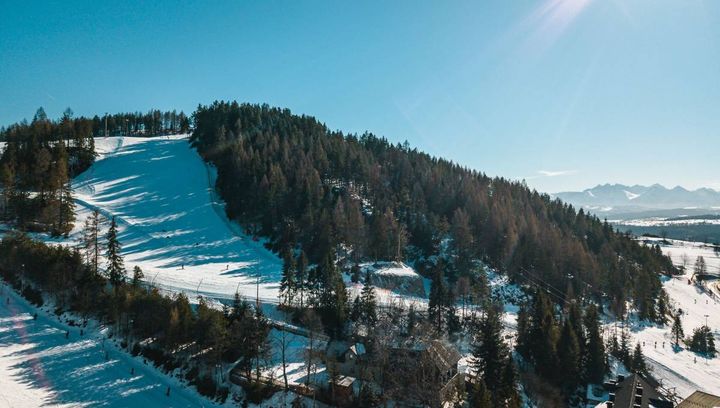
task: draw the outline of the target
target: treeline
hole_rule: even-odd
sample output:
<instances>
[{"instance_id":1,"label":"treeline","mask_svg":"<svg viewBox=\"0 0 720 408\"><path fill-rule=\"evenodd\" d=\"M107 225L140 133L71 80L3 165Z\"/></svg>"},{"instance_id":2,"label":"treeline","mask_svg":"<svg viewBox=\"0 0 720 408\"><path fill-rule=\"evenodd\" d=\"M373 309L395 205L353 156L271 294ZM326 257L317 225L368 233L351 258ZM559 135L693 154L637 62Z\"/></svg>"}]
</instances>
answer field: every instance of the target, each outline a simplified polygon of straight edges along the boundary
<instances>
[{"instance_id":1,"label":"treeline","mask_svg":"<svg viewBox=\"0 0 720 408\"><path fill-rule=\"evenodd\" d=\"M141 284L143 274L139 267L134 268L132 278L128 278L119 253L120 245L116 238L114 222L108 233L99 239L109 263L102 271L96 271L93 261L96 247L86 245L73 249L63 246L49 246L16 232L5 236L0 243L0 274L26 297L41 305L45 294L53 298L59 310L73 311L84 318L92 317L112 325L116 335L123 336L126 347L134 354L141 354L168 370L183 366L191 383L195 384L200 392L208 396L227 395L227 389L220 389L216 366L224 362L238 362L238 366L248 373L248 379L252 380L251 371L260 369L269 350L268 341L270 326L260 310L252 307L237 295L232 306L219 310L212 307L202 298L194 312L186 295L180 293L171 297L162 295L157 289ZM85 237L98 236L97 231L86 231ZM97 224L89 223L90 228L96 228Z\"/></svg>"},{"instance_id":2,"label":"treeline","mask_svg":"<svg viewBox=\"0 0 720 408\"><path fill-rule=\"evenodd\" d=\"M217 187L227 204L227 214L247 227L250 232L269 237L271 248L282 254L304 252L310 264L326 265L338 255L350 261L398 259L413 262L418 270L428 277L436 259L443 259L444 276L451 288L463 276L475 281L477 260L482 260L521 283L558 290L570 297L608 297L615 314L624 315L627 302L631 300L642 318L659 320L658 300L663 292L658 275L677 271L659 249L641 246L629 236L615 232L609 224L548 196L527 188L524 183L488 177L481 173L412 149L407 144L395 145L369 133L358 136L332 131L312 117L293 115L289 110L230 102L216 102L209 106L199 106L194 115L192 142L203 157L218 168ZM334 276L325 283L336 285Z\"/></svg>"},{"instance_id":3,"label":"treeline","mask_svg":"<svg viewBox=\"0 0 720 408\"><path fill-rule=\"evenodd\" d=\"M191 125L190 119L183 111L177 112L176 110L168 111L162 111L154 109L144 113L140 112L119 113L100 117L96 115L92 118L94 133L97 136L153 136L185 133L189 132ZM107 124L107 134L105 132Z\"/></svg>"},{"instance_id":4,"label":"treeline","mask_svg":"<svg viewBox=\"0 0 720 408\"><path fill-rule=\"evenodd\" d=\"M73 118L71 110L67 110L61 119L54 121L48 119L41 107L30 123L18 123L0 131L0 139L6 143L0 159L0 183L2 187L2 219L7 222L14 222L19 229L35 231L46 231L56 236L66 234L72 229L75 216L70 181L71 177L87 169L94 162L94 145L91 122L83 118Z\"/></svg>"}]
</instances>

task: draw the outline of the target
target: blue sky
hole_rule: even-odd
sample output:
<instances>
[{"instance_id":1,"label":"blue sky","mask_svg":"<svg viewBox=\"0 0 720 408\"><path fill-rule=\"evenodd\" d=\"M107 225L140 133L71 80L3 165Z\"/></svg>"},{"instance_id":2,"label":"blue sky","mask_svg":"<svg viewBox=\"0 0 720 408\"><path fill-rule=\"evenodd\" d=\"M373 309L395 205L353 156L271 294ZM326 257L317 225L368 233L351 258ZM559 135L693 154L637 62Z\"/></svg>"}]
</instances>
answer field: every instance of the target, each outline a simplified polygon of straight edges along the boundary
<instances>
[{"instance_id":1,"label":"blue sky","mask_svg":"<svg viewBox=\"0 0 720 408\"><path fill-rule=\"evenodd\" d=\"M546 192L581 189L608 182L720 187L720 2L713 0L487 0L483 1L327 1L39 2L3 1L0 34L0 126L31 117L39 105L55 118L68 106L78 114L177 108L190 112L199 104L221 99L267 103L315 116L332 128L353 132L370 131L491 174L526 180L529 185Z\"/></svg>"}]
</instances>

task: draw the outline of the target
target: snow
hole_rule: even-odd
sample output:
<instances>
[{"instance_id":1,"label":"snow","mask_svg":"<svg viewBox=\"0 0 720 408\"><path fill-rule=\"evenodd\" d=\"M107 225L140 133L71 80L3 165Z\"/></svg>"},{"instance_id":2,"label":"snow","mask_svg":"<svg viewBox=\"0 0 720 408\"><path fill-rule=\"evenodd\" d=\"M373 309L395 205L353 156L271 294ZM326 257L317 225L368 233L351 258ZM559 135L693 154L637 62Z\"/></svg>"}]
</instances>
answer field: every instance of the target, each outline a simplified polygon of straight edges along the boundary
<instances>
[{"instance_id":1,"label":"snow","mask_svg":"<svg viewBox=\"0 0 720 408\"><path fill-rule=\"evenodd\" d=\"M237 224L228 220L222 203L214 191L215 170L204 163L195 150L190 147L185 135L158 138L114 137L96 139L97 161L90 169L76 178L73 184L77 204L77 221L68 243L73 244L79 241L84 219L96 208L107 218L116 216L126 267L130 270L135 264L142 268L147 281L167 292L185 292L192 299L197 295L218 299L231 299L237 289L244 297L255 298L257 292L262 302L277 303L281 266L281 260L270 251L264 248L262 243L245 234Z\"/></svg>"},{"instance_id":2,"label":"snow","mask_svg":"<svg viewBox=\"0 0 720 408\"><path fill-rule=\"evenodd\" d=\"M3 283L0 287L2 298L0 305L0 406L17 408L42 406L61 407L76 407L101 405L111 407L135 406L140 407L162 406L171 407L207 407L216 405L184 386L177 380L167 376L116 348L111 341L103 341L101 332L89 328L81 337L78 328L68 326L57 321L54 316L41 310L35 321L32 315L37 309L30 305ZM168 385L172 388L170 396L165 396ZM109 358L105 361L105 350L109 351ZM65 338L65 330L70 332L69 338Z\"/></svg>"},{"instance_id":3,"label":"snow","mask_svg":"<svg viewBox=\"0 0 720 408\"><path fill-rule=\"evenodd\" d=\"M623 190L628 200L633 200L641 196L640 195L640 194L633 193L629 191L625 190Z\"/></svg>"},{"instance_id":4,"label":"snow","mask_svg":"<svg viewBox=\"0 0 720 408\"><path fill-rule=\"evenodd\" d=\"M403 277L418 278L420 277L412 268L400 262L377 262L375 263L365 263L360 265L363 272L368 269L373 269L375 275L399 276Z\"/></svg>"},{"instance_id":5,"label":"snow","mask_svg":"<svg viewBox=\"0 0 720 408\"><path fill-rule=\"evenodd\" d=\"M720 388L720 357L707 359L686 349L683 343L678 351L671 347L673 340L670 330L671 325L658 326L632 320L630 333L633 345L637 342L644 343L643 352L654 376L670 388L675 388L678 395L684 398L696 390L717 393ZM675 307L684 310L681 319L686 337L692 335L693 330L705 324L707 315L707 324L711 328L716 339L716 344L720 344L720 292L717 281L708 281L702 286L687 283L692 273L692 265L698 255L704 256L710 270L720 267L720 259L709 247L699 243L670 240L668 245L660 245L664 254L670 255L676 265L681 265L684 254L690 261L685 275L664 279L663 285ZM610 336L615 324L606 324L606 336ZM650 242L660 243L659 239Z\"/></svg>"}]
</instances>

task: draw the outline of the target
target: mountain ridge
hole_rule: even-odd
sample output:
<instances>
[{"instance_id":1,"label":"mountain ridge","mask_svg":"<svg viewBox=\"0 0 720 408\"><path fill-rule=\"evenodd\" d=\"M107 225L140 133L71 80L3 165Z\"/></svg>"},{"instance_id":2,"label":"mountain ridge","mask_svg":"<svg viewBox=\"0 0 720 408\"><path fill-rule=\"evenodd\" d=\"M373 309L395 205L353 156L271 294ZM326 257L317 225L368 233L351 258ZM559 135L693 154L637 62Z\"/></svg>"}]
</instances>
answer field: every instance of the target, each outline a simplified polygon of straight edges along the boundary
<instances>
[{"instance_id":1,"label":"mountain ridge","mask_svg":"<svg viewBox=\"0 0 720 408\"><path fill-rule=\"evenodd\" d=\"M669 188L658 183L648 186L604 183L581 191L569 191L556 193L551 195L575 206L599 212L616 212L633 210L642 211L655 209L660 210L686 208L720 209L720 192L711 188L703 187L693 190L687 189L679 185Z\"/></svg>"}]
</instances>

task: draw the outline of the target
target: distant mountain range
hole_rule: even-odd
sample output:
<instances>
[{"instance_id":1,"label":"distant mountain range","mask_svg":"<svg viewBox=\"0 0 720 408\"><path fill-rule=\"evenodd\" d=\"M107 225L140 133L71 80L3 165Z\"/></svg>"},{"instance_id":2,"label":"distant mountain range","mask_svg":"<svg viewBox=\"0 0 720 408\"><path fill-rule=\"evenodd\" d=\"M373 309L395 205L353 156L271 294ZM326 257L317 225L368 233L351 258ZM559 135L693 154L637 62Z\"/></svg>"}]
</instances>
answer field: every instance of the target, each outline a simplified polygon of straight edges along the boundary
<instances>
[{"instance_id":1,"label":"distant mountain range","mask_svg":"<svg viewBox=\"0 0 720 408\"><path fill-rule=\"evenodd\" d=\"M582 207L597 214L604 213L611 214L634 213L663 210L687 210L692 213L713 213L720 210L720 192L709 188L702 188L695 190L688 190L679 186L669 189L659 184L648 186L635 185L631 186L619 184L604 184L579 192L563 192L554 194L554 196L577 207Z\"/></svg>"}]
</instances>

